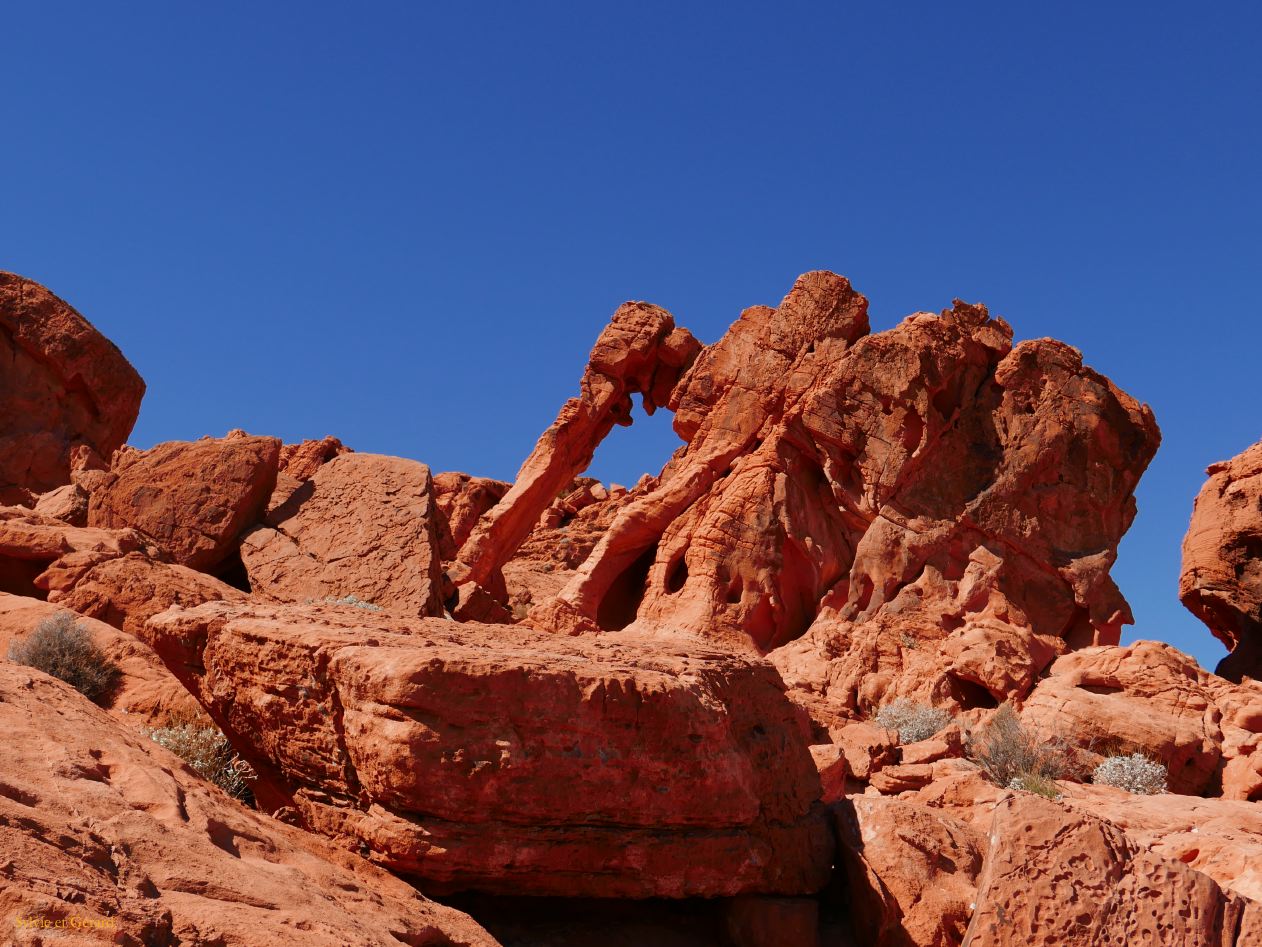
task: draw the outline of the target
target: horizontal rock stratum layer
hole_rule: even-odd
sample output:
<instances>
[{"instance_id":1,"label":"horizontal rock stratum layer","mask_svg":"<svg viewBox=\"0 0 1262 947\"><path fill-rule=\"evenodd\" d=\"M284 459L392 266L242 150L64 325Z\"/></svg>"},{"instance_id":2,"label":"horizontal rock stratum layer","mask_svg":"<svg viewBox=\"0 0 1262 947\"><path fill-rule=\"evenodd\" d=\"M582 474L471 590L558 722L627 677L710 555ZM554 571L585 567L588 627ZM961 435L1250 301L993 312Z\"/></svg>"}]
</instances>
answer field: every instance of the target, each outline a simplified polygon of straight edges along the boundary
<instances>
[{"instance_id":1,"label":"horizontal rock stratum layer","mask_svg":"<svg viewBox=\"0 0 1262 947\"><path fill-rule=\"evenodd\" d=\"M389 867L433 885L507 893L608 897L693 896L816 892L827 882L832 842L819 804L820 788L798 711L786 698L774 669L764 661L693 641L640 640L627 636L568 639L521 628L392 616L348 606L275 606L214 602L190 609L173 608L149 620L145 636L261 773L256 795L269 809L291 808L302 822Z\"/></svg>"}]
</instances>

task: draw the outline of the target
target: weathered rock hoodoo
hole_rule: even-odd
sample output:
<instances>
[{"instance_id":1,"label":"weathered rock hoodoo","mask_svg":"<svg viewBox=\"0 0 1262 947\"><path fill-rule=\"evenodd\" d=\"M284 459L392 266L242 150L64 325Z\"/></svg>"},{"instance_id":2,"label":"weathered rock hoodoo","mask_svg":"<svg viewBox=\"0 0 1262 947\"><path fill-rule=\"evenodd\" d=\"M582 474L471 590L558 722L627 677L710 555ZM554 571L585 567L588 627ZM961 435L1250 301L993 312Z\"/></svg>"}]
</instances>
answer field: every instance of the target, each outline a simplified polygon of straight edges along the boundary
<instances>
[{"instance_id":1,"label":"weathered rock hoodoo","mask_svg":"<svg viewBox=\"0 0 1262 947\"><path fill-rule=\"evenodd\" d=\"M145 388L142 379L114 345L94 329L79 313L39 284L10 273L0 272L0 361L5 366L0 378L0 502L11 503L71 482L74 455L90 453L106 459L125 442L135 422Z\"/></svg>"},{"instance_id":2,"label":"weathered rock hoodoo","mask_svg":"<svg viewBox=\"0 0 1262 947\"><path fill-rule=\"evenodd\" d=\"M1262 680L1262 444L1256 444L1231 460L1209 466L1209 478L1197 497L1189 529L1184 540L1179 593L1184 605L1202 620L1231 653L1218 665L1217 674L1238 682L1244 674Z\"/></svg>"},{"instance_id":3,"label":"weathered rock hoodoo","mask_svg":"<svg viewBox=\"0 0 1262 947\"><path fill-rule=\"evenodd\" d=\"M1185 543L1180 597L1233 652L1215 676L1167 644L1118 642L1131 613L1109 570L1135 513L1134 488L1160 443L1152 413L1053 339L1015 342L1007 322L965 302L871 333L865 299L841 275L804 274L777 307L754 306L709 347L650 303L625 303L598 338L578 387L510 483L350 450L335 437L290 444L241 432L138 450L124 447L144 385L113 347L68 306L28 280L0 275L0 336L16 369L0 386L0 503L0 646L26 639L40 623L69 610L120 676L103 709L39 670L0 661L0 721L6 734L0 790L0 907L19 944L43 944L46 932L10 918L94 920L123 944L677 944L681 947L907 947L1144 944L1262 947L1262 591L1259 447L1211 470ZM626 489L582 476L603 438L630 418L635 394L647 411L670 410L682 444L664 468ZM249 768L258 813L229 798L145 737L142 729L207 714ZM1166 787L1095 780L1095 767L1125 758L1160 772ZM1002 725L1010 736L998 763L986 739Z\"/></svg>"}]
</instances>

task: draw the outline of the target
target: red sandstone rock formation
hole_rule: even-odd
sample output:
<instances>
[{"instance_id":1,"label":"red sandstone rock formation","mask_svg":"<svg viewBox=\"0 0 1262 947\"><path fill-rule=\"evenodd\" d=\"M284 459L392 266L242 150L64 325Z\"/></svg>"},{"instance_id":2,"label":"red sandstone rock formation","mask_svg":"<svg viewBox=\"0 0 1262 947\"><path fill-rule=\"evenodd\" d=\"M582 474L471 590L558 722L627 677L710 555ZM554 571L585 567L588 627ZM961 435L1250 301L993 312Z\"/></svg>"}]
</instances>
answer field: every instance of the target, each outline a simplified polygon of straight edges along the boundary
<instances>
[{"instance_id":1,"label":"red sandstone rock formation","mask_svg":"<svg viewBox=\"0 0 1262 947\"><path fill-rule=\"evenodd\" d=\"M826 882L832 844L817 802L821 791L799 718L766 662L682 641L665 648L624 636L569 639L518 628L400 618L347 606L272 606L211 603L192 609L172 609L150 620L146 636L261 774L255 793L268 808L292 807L308 827L356 845L376 861L436 886L519 894L619 897L733 895L748 892L810 894Z\"/></svg>"},{"instance_id":2,"label":"red sandstone rock formation","mask_svg":"<svg viewBox=\"0 0 1262 947\"><path fill-rule=\"evenodd\" d=\"M132 527L153 540L177 563L202 571L214 571L234 552L241 532L258 518L276 482L280 443L275 437L251 437L238 431L224 438L160 444L147 451L125 451L117 457L108 480L92 492L88 519L91 526L114 528Z\"/></svg>"},{"instance_id":3,"label":"red sandstone rock formation","mask_svg":"<svg viewBox=\"0 0 1262 947\"><path fill-rule=\"evenodd\" d=\"M522 466L513 485L466 540L449 574L457 586L475 584L503 594L499 570L514 553L561 490L588 466L599 443L615 424L629 425L633 394L639 392L647 414L668 401L679 378L699 352L700 345L686 329L676 328L669 312L645 303L628 303L620 307L595 344L580 384L580 397L569 399Z\"/></svg>"},{"instance_id":4,"label":"red sandstone rock formation","mask_svg":"<svg viewBox=\"0 0 1262 947\"><path fill-rule=\"evenodd\" d=\"M146 385L119 350L74 309L39 284L10 273L0 272L0 360L5 366L0 378L0 502L14 502L25 489L39 493L70 482L72 450L87 449L106 457L123 444L135 422Z\"/></svg>"},{"instance_id":5,"label":"red sandstone rock formation","mask_svg":"<svg viewBox=\"0 0 1262 947\"><path fill-rule=\"evenodd\" d=\"M842 862L851 896L855 931L863 944L879 947L913 944L919 947L943 947L960 944L974 911L985 843L982 833L938 811L900 799L859 797L835 810Z\"/></svg>"},{"instance_id":6,"label":"red sandstone rock formation","mask_svg":"<svg viewBox=\"0 0 1262 947\"><path fill-rule=\"evenodd\" d=\"M1211 465L1208 469L1209 479L1199 492L1184 543L1179 595L1184 605L1198 617L1231 652L1219 665L1216 673L1236 682L1246 675L1262 681L1262 442L1227 461Z\"/></svg>"},{"instance_id":7,"label":"red sandstone rock formation","mask_svg":"<svg viewBox=\"0 0 1262 947\"><path fill-rule=\"evenodd\" d=\"M1249 764L1237 764L1226 783L1231 797L1262 798L1262 786L1248 786L1247 770L1254 764L1262 768L1262 685L1239 687L1201 670L1192 659L1167 644L1143 641L1124 647L1089 648L1057 659L1023 704L1022 718L1040 732L1086 749L1092 765L1105 753L1139 753L1160 761L1169 768L1170 791L1198 795L1223 783L1224 765L1238 757L1249 759Z\"/></svg>"},{"instance_id":8,"label":"red sandstone rock formation","mask_svg":"<svg viewBox=\"0 0 1262 947\"><path fill-rule=\"evenodd\" d=\"M701 353L668 395L685 446L652 481L618 504L596 500L592 551L579 563L557 561L563 512L548 513L548 495L524 492L542 470L553 495L577 452L586 461L606 427L569 425L563 448L552 429L541 439L514 490L484 518L451 572L455 582L481 581L503 601L496 574L515 575L514 605L531 604L529 623L544 630L575 632L623 629L685 631L769 651L795 695L823 728L840 724L900 693L961 708L983 706L1028 692L1039 672L1068 648L1115 642L1130 611L1108 574L1119 540L1135 514L1133 491L1160 438L1150 411L1082 364L1079 352L1047 339L1011 346L1011 329L982 308L960 304L940 315L916 314L889 331L867 336L866 302L842 277L822 272L803 275L779 307L749 309L722 340ZM538 551L523 545L521 565L508 557L529 518L540 518ZM505 517L518 523L513 542L485 544L477 537L504 529Z\"/></svg>"},{"instance_id":9,"label":"red sandstone rock formation","mask_svg":"<svg viewBox=\"0 0 1262 947\"><path fill-rule=\"evenodd\" d=\"M401 944L493 947L495 941L466 916L425 899L406 884L315 837L244 808L202 780L173 755L115 721L64 684L32 670L0 662L0 730L4 735L4 763L0 797L0 849L5 867L0 879L0 906L6 943L27 947L56 943L179 944L197 947L227 945L396 947ZM17 918L74 919L104 924L103 932L29 929L18 926Z\"/></svg>"},{"instance_id":10,"label":"red sandstone rock formation","mask_svg":"<svg viewBox=\"0 0 1262 947\"><path fill-rule=\"evenodd\" d=\"M870 336L865 301L842 276L805 274L777 308L750 308L720 341L704 349L662 309L626 304L597 341L581 384L510 486L401 459L350 453L334 438L291 445L240 435L115 454L107 436L73 437L76 385L63 416L46 410L61 370L20 361L30 392L0 393L14 405L31 392L49 432L0 424L0 433L42 458L11 485L24 508L0 508L0 593L0 629L0 647L61 607L74 609L124 673L113 712L128 722L153 718L196 696L256 768L263 807L412 878L427 891L612 898L739 896L704 909L678 904L707 947L720 926L728 944L839 947L854 926L858 945L1262 944L1262 724L1262 683L1223 681L1164 644L1115 645L1129 612L1108 571L1134 511L1133 490L1158 441L1151 413L1051 339L1012 345L1011 329L978 305L916 315ZM42 675L0 664L0 724L18 734L0 778L0 906L7 911L64 911L50 878L72 879L81 907L113 911L150 939L210 944L303 943L492 943L474 926L320 840L237 807ZM1262 592L1252 587L1256 456L1213 467L1188 533L1181 595L1235 653L1222 667L1237 678L1250 671ZM1169 766L1171 793L1149 798L1061 780L1059 803L993 785L964 756L966 734L1009 698L1035 733L1064 740L1090 765L1108 752L1141 752ZM628 423L633 393L672 410L684 445L660 473L625 491L579 476L613 423ZM68 366L86 324L60 302L0 279L0 306L36 314L21 330ZM930 738L906 744L868 716L899 695L952 710L958 718ZM108 390L110 355L86 388ZM831 882L832 824L842 844ZM437 619L445 600L461 623Z\"/></svg>"},{"instance_id":11,"label":"red sandstone rock formation","mask_svg":"<svg viewBox=\"0 0 1262 947\"><path fill-rule=\"evenodd\" d=\"M262 526L251 531L241 544L241 555L254 596L265 601L298 603L351 596L376 607L418 615L442 615L442 579L437 514L429 468L415 461L362 453L346 453L319 466L309 480L268 511Z\"/></svg>"},{"instance_id":12,"label":"red sandstone rock formation","mask_svg":"<svg viewBox=\"0 0 1262 947\"><path fill-rule=\"evenodd\" d=\"M92 618L80 616L77 621L89 634L93 642L120 670L115 692L104 702L109 712L125 720L159 724L172 714L190 714L199 711L199 705L143 641ZM31 635L42 621L67 610L64 606L55 605L29 597L0 594L0 657L7 656L11 643Z\"/></svg>"},{"instance_id":13,"label":"red sandstone rock formation","mask_svg":"<svg viewBox=\"0 0 1262 947\"><path fill-rule=\"evenodd\" d=\"M971 947L1079 947L1113 944L1192 944L1239 947L1262 943L1262 905L1224 890L1209 877L1176 860L1166 859L1137 844L1113 824L1082 812L1069 812L1062 806L1030 793L1018 793L999 802L989 833L989 848L978 884L977 901L964 941Z\"/></svg>"}]
</instances>

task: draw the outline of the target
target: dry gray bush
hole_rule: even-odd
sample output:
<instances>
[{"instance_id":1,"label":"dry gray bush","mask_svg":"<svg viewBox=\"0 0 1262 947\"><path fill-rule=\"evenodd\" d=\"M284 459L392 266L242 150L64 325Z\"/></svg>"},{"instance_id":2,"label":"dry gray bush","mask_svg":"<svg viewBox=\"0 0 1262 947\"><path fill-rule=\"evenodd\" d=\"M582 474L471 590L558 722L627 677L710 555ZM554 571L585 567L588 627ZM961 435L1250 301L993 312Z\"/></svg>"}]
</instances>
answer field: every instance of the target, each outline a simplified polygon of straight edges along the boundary
<instances>
[{"instance_id":1,"label":"dry gray bush","mask_svg":"<svg viewBox=\"0 0 1262 947\"><path fill-rule=\"evenodd\" d=\"M1167 767L1139 753L1134 754L1111 756L1100 763L1093 772L1092 781L1097 784L1112 786L1134 794L1150 795L1167 792Z\"/></svg>"},{"instance_id":2,"label":"dry gray bush","mask_svg":"<svg viewBox=\"0 0 1262 947\"><path fill-rule=\"evenodd\" d=\"M88 631L81 625L73 612L63 611L42 619L26 638L10 642L9 660L38 669L69 684L93 702L102 703L109 697L121 671L106 654L94 644Z\"/></svg>"},{"instance_id":3,"label":"dry gray bush","mask_svg":"<svg viewBox=\"0 0 1262 947\"><path fill-rule=\"evenodd\" d=\"M147 735L155 742L179 756L204 778L218 786L231 796L248 804L253 804L253 795L250 783L257 777L250 765L238 756L223 733L210 720L171 720L166 726L146 729Z\"/></svg>"},{"instance_id":4,"label":"dry gray bush","mask_svg":"<svg viewBox=\"0 0 1262 947\"><path fill-rule=\"evenodd\" d=\"M1059 738L1043 739L1025 729L1012 705L1006 703L1001 705L980 733L967 735L966 750L968 757L979 766L996 785L1006 788L1025 788L1029 791L1040 791L1029 787L1038 784L1045 790L1048 782L1072 775L1074 750Z\"/></svg>"},{"instance_id":5,"label":"dry gray bush","mask_svg":"<svg viewBox=\"0 0 1262 947\"><path fill-rule=\"evenodd\" d=\"M879 709L875 719L880 726L898 732L900 743L913 743L933 736L949 723L951 719L950 713L942 709L916 703L906 698L899 698Z\"/></svg>"}]
</instances>

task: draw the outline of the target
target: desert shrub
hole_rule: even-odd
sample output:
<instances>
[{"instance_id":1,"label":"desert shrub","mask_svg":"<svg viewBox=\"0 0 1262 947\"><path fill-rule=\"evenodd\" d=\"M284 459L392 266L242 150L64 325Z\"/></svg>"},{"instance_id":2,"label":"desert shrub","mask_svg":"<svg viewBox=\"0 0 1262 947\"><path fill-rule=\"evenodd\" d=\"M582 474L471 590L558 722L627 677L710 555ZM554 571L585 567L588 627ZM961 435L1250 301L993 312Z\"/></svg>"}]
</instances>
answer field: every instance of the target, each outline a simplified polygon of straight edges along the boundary
<instances>
[{"instance_id":1,"label":"desert shrub","mask_svg":"<svg viewBox=\"0 0 1262 947\"><path fill-rule=\"evenodd\" d=\"M347 605L369 611L379 612L383 611L383 607L359 598L352 593L340 598L330 596L320 599L308 598L304 600L304 604L316 604Z\"/></svg>"},{"instance_id":2,"label":"desert shrub","mask_svg":"<svg viewBox=\"0 0 1262 947\"><path fill-rule=\"evenodd\" d=\"M1134 754L1111 756L1100 763L1095 769L1092 775L1092 781L1097 784L1112 786L1134 794L1152 795L1167 791L1167 767L1139 753Z\"/></svg>"},{"instance_id":3,"label":"desert shrub","mask_svg":"<svg viewBox=\"0 0 1262 947\"><path fill-rule=\"evenodd\" d=\"M937 733L951 721L951 715L945 710L916 703L906 698L900 698L878 709L875 720L881 727L898 732L900 743L913 743L930 737Z\"/></svg>"},{"instance_id":4,"label":"desert shrub","mask_svg":"<svg viewBox=\"0 0 1262 947\"><path fill-rule=\"evenodd\" d=\"M118 666L93 642L89 633L78 621L73 612L63 611L42 619L32 632L23 639L10 642L9 660L38 669L69 684L93 702L101 703L112 693L120 672Z\"/></svg>"},{"instance_id":5,"label":"desert shrub","mask_svg":"<svg viewBox=\"0 0 1262 947\"><path fill-rule=\"evenodd\" d=\"M1045 783L1071 775L1073 768L1073 750L1059 739L1042 739L1026 730L1012 706L1006 703L999 707L986 726L977 734L969 734L966 743L967 756L980 767L991 781L1004 788L1027 788L1039 781Z\"/></svg>"},{"instance_id":6,"label":"desert shrub","mask_svg":"<svg viewBox=\"0 0 1262 947\"><path fill-rule=\"evenodd\" d=\"M1062 794L1055 780L1033 773L1013 777L1007 788L1036 794L1052 800L1059 799Z\"/></svg>"},{"instance_id":7,"label":"desert shrub","mask_svg":"<svg viewBox=\"0 0 1262 947\"><path fill-rule=\"evenodd\" d=\"M208 719L177 719L169 720L164 727L146 729L146 734L155 742L179 756L204 778L218 786L231 796L248 804L254 803L251 783L256 777L252 767L235 752L224 734Z\"/></svg>"}]
</instances>

